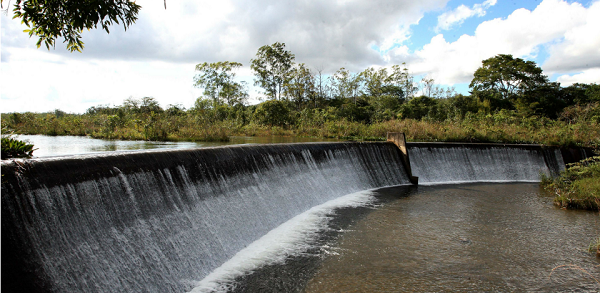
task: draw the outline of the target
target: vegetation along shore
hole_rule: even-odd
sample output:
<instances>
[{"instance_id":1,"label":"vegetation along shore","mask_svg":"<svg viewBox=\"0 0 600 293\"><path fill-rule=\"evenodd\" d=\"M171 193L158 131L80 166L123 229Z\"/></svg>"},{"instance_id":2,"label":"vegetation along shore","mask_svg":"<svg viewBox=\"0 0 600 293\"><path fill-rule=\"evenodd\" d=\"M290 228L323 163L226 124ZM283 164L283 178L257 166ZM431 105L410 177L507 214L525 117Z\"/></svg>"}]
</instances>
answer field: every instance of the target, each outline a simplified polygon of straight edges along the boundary
<instances>
[{"instance_id":1,"label":"vegetation along shore","mask_svg":"<svg viewBox=\"0 0 600 293\"><path fill-rule=\"evenodd\" d=\"M187 110L183 105L169 105L163 109L153 97L126 98L122 105L100 105L91 107L83 114L66 113L58 109L48 113L2 113L2 126L19 134L72 135L85 135L97 138L133 140L152 140L227 141L229 136L304 136L332 138L382 140L387 132L405 132L409 141L442 141L524 143L537 143L549 145L600 147L600 84L578 84L562 87L556 82L550 82L535 63L508 55L499 55L482 61L482 66L474 72L469 95L457 94L453 88L443 88L436 85L434 80L426 77L417 82L404 64L385 68L369 68L355 74L342 67L330 76L310 69L303 63L296 64L294 54L285 50L285 43L275 43L260 48L251 63L251 68L255 74L255 85L263 89L263 103L248 105L248 91L246 83L237 81L235 71L243 65L237 62L200 63L196 67L195 86L205 91Z\"/></svg>"}]
</instances>

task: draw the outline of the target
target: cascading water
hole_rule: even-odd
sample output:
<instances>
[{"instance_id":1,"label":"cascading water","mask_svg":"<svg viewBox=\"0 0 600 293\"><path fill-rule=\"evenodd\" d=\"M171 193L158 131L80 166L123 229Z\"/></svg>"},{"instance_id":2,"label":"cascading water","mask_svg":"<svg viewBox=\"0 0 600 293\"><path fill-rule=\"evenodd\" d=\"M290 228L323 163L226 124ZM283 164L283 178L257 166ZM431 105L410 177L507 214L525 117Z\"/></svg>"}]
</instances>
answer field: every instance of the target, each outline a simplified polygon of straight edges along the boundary
<instances>
[{"instance_id":1,"label":"cascading water","mask_svg":"<svg viewBox=\"0 0 600 293\"><path fill-rule=\"evenodd\" d=\"M540 174L554 175L565 168L560 149L556 148L549 148L533 145L505 145L483 144L419 143L407 143L410 160L412 175L419 177L419 184L445 183L484 182L540 182Z\"/></svg>"},{"instance_id":2,"label":"cascading water","mask_svg":"<svg viewBox=\"0 0 600 293\"><path fill-rule=\"evenodd\" d=\"M346 194L377 187L409 183L400 158L400 151L391 143L314 143L275 145L244 146L172 151L159 151L19 161L2 163L2 290L8 292L178 292L193 288L196 283L243 248L281 224L312 207Z\"/></svg>"}]
</instances>

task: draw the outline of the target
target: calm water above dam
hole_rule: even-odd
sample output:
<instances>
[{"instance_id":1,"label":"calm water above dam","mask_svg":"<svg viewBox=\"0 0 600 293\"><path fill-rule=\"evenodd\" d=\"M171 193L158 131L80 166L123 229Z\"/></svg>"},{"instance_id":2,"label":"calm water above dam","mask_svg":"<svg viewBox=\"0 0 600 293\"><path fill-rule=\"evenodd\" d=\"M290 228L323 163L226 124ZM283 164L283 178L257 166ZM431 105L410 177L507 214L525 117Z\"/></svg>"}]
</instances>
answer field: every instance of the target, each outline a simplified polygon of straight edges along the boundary
<instances>
[{"instance_id":1,"label":"calm water above dam","mask_svg":"<svg viewBox=\"0 0 600 293\"><path fill-rule=\"evenodd\" d=\"M248 144L285 143L307 142L340 141L336 139L330 139L299 137L230 137L230 142L185 142L187 141L175 142L139 141L107 140L80 136L56 136L34 135L19 135L17 138L34 144L37 149L34 153L34 157L44 157L98 153L110 151L129 151L159 149L186 149L212 147L229 145Z\"/></svg>"},{"instance_id":2,"label":"calm water above dam","mask_svg":"<svg viewBox=\"0 0 600 293\"><path fill-rule=\"evenodd\" d=\"M271 288L265 291L310 292L599 292L600 285L583 271L559 266L574 265L589 272L595 279L600 279L600 260L585 250L589 242L600 234L600 218L597 213L561 210L554 207L551 198L541 195L538 184L521 183L503 184L482 184L471 184L430 186L414 188L396 187L377 190L373 195L378 202L368 211L357 209L352 219L338 219L332 228L343 231L337 236L337 240L320 244L319 257L290 260L287 265L270 267L257 271L238 284L238 292L250 292L262 288ZM290 276L308 276L303 282L282 284ZM340 218L353 214L347 211Z\"/></svg>"}]
</instances>

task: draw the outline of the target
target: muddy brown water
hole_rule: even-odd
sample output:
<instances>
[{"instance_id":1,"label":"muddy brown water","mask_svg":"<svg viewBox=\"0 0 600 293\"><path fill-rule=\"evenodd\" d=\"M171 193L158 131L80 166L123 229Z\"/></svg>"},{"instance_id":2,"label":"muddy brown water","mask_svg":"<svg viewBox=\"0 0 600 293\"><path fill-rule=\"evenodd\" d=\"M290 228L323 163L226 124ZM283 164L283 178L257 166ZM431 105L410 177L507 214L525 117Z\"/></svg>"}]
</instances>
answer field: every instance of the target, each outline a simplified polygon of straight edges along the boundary
<instances>
[{"instance_id":1,"label":"muddy brown water","mask_svg":"<svg viewBox=\"0 0 600 293\"><path fill-rule=\"evenodd\" d=\"M600 218L597 213L561 210L554 207L550 198L541 196L538 184L467 184L423 187L409 196L384 204L358 222L339 238L336 254L327 257L307 285L305 292L482 292L558 292L600 292L600 285L593 278L600 279L600 260L585 251L591 239L600 235ZM388 196L396 191L393 187L379 191Z\"/></svg>"},{"instance_id":2,"label":"muddy brown water","mask_svg":"<svg viewBox=\"0 0 600 293\"><path fill-rule=\"evenodd\" d=\"M543 194L538 184L526 183L492 184L471 184L384 188L376 192L379 203L368 209L359 209L354 215L346 209L332 229L340 232L333 240L321 245L318 257L308 254L279 266L272 266L256 271L242 280L237 292L507 292L600 292L600 260L586 250L591 240L600 234L600 218L598 213L562 210L553 206L551 197Z\"/></svg>"}]
</instances>

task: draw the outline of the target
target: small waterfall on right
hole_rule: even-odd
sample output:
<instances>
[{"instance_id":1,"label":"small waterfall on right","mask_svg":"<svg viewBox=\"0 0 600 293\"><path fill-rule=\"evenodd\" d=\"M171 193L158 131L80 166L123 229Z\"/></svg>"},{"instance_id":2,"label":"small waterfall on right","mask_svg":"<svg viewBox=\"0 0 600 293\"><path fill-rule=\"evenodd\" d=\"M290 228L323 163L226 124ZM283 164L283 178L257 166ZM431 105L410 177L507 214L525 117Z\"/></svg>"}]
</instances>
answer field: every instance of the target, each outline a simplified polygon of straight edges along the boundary
<instances>
[{"instance_id":1,"label":"small waterfall on right","mask_svg":"<svg viewBox=\"0 0 600 293\"><path fill-rule=\"evenodd\" d=\"M554 175L564 169L563 159L559 149L532 145L513 145L429 143L407 143L413 175L419 177L419 184L447 183L486 182L540 182L540 174Z\"/></svg>"}]
</instances>

